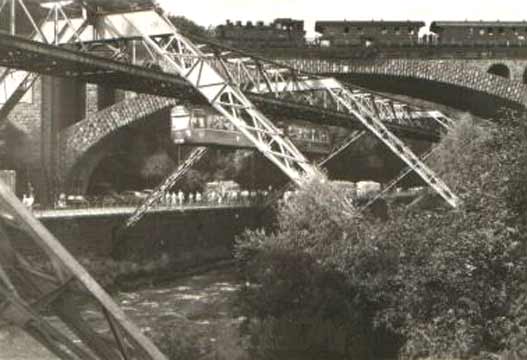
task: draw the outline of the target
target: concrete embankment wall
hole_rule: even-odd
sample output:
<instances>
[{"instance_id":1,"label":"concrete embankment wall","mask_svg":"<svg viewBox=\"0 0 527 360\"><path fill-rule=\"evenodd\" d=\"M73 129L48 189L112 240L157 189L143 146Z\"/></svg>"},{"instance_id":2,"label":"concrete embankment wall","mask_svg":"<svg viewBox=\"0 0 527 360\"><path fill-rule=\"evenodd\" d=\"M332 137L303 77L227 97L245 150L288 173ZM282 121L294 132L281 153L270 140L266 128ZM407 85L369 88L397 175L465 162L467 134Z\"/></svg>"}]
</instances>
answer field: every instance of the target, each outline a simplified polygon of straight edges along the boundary
<instances>
[{"instance_id":1,"label":"concrete embankment wall","mask_svg":"<svg viewBox=\"0 0 527 360\"><path fill-rule=\"evenodd\" d=\"M117 247L118 251L114 254L120 260L131 260L140 264L160 261L172 268L184 269L188 267L203 266L215 261L231 257L235 238L247 228L256 228L264 225L260 220L261 209L213 209L207 210L150 214L123 236ZM111 258L114 241L112 237L112 230L124 222L125 216L108 216L106 217L78 218L42 220L46 226L76 258ZM36 247L22 234L15 232L14 240L21 251L26 254L37 255Z\"/></svg>"}]
</instances>

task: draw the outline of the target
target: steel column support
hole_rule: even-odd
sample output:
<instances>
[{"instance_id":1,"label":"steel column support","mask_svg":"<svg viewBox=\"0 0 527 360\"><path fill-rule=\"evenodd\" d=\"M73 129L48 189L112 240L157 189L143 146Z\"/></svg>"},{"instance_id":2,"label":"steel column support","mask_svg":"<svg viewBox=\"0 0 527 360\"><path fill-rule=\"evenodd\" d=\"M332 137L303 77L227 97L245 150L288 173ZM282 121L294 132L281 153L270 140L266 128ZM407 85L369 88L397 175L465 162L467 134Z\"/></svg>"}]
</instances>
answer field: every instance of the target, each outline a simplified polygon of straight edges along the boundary
<instances>
[{"instance_id":1,"label":"steel column support","mask_svg":"<svg viewBox=\"0 0 527 360\"><path fill-rule=\"evenodd\" d=\"M16 0L10 0L10 34L14 36L16 35Z\"/></svg>"},{"instance_id":2,"label":"steel column support","mask_svg":"<svg viewBox=\"0 0 527 360\"><path fill-rule=\"evenodd\" d=\"M289 139L283 137L281 131L277 128L261 113L254 106L240 90L240 89L226 80L209 62L208 56L200 51L198 47L179 34L168 19L163 18L173 29L173 33L164 44L157 42L143 31L140 24L136 24L128 15L124 14L123 18L142 35L145 44L158 58L160 65L170 72L175 72L182 76L207 99L212 106L223 115L241 132L270 160L296 183L300 184L308 178L315 177L324 177L296 148Z\"/></svg>"},{"instance_id":3,"label":"steel column support","mask_svg":"<svg viewBox=\"0 0 527 360\"><path fill-rule=\"evenodd\" d=\"M49 309L61 318L70 329L78 335L83 344L94 355L90 355L61 332L46 324L37 313L35 308L27 308L28 301L19 297L13 292L1 287L0 299L7 300L8 307L1 310L0 317L12 324L22 328L58 355L66 359L102 359L106 360L125 359L128 354L133 354L135 358L143 358L155 360L166 360L165 356L148 340L134 324L129 321L123 312L102 288L62 245L31 213L16 197L0 179L0 206L4 212L12 216L14 221L47 256L52 265L53 273L49 282L46 274L39 281L27 270L20 280L25 286L24 293L30 292L39 296L41 305L50 302ZM110 344L82 318L80 311L68 296L69 281L76 281L93 299L109 313L114 321L112 326L119 327L119 339L114 338ZM7 238L1 237L0 242L3 250L11 251ZM10 256L11 262L17 263L19 256ZM58 282L58 286L51 286L53 282ZM125 344L122 349L118 343ZM2 264L7 261L2 258Z\"/></svg>"},{"instance_id":4,"label":"steel column support","mask_svg":"<svg viewBox=\"0 0 527 360\"><path fill-rule=\"evenodd\" d=\"M125 230L132 227L139 222L154 205L183 177L194 165L200 161L207 152L207 148L203 147L197 147L191 151L191 152L187 157L168 177L164 179L134 212L115 233L115 238L114 251L119 243L122 235Z\"/></svg>"}]
</instances>

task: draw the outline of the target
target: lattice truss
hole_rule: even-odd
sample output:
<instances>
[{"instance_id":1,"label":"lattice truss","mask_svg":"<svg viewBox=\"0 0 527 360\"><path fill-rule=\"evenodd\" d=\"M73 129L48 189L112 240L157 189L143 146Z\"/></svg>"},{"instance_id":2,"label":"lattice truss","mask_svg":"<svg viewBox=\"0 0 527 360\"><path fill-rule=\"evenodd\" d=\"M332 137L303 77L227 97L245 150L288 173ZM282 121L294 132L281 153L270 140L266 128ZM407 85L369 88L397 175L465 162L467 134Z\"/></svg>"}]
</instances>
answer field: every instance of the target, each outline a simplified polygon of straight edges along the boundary
<instances>
[{"instance_id":1,"label":"lattice truss","mask_svg":"<svg viewBox=\"0 0 527 360\"><path fill-rule=\"evenodd\" d=\"M453 121L439 112L411 109L404 104L357 88L349 89L334 79L326 79L299 72L291 68L246 54L206 41L197 46L177 31L168 19L164 18L173 32L168 35L149 37L133 19L123 15L128 24L143 36L143 44L152 60L166 71L175 72L186 79L205 96L211 105L228 119L267 157L277 165L298 185L307 176L323 176L315 167L309 165L306 160L288 139L284 138L280 132L262 113L258 112L242 92L268 93L278 97L307 103L312 106L320 106L348 112L361 121L365 128L382 141L428 184L452 206L456 207L459 201L455 194L398 138L386 128L383 122L391 122L430 129L437 125L447 129ZM167 184L174 185L182 172L178 169L168 177L125 223L122 229L135 225L163 195ZM184 161L183 168L188 168L200 159L192 156ZM342 151L338 148L334 153Z\"/></svg>"},{"instance_id":2,"label":"lattice truss","mask_svg":"<svg viewBox=\"0 0 527 360\"><path fill-rule=\"evenodd\" d=\"M126 38L127 34L119 34L119 26L111 22L126 22L142 39L142 44L154 62L168 72L176 73L184 78L204 96L215 109L229 120L268 158L290 177L295 183L300 184L309 177L324 177L296 148L247 98L243 92L268 93L278 97L348 112L361 121L366 128L380 139L418 174L453 207L457 206L458 200L445 184L412 153L410 149L384 126L383 121L425 128L431 128L438 125L447 127L450 120L438 111L429 112L411 108L401 103L355 87L350 89L334 79L327 79L299 72L294 69L209 42L203 42L198 46L182 35L163 14L158 14L169 34L151 35L145 32L143 25L134 14L124 13L112 20L105 19L105 27L117 37ZM75 27L58 2L51 7L49 16L54 15L53 39L56 43L75 39L85 48L80 36L86 26L84 21ZM126 49L113 47L109 43L105 46L113 51L113 57L126 59ZM61 39L59 15L63 17L62 23L69 31L62 30L62 34L68 34L69 38ZM37 37L46 39L45 35L32 20ZM87 4L83 3L84 11L93 12ZM23 5L23 0L9 0L13 4L17 2Z\"/></svg>"},{"instance_id":3,"label":"lattice truss","mask_svg":"<svg viewBox=\"0 0 527 360\"><path fill-rule=\"evenodd\" d=\"M120 227L116 233L117 240L119 239L123 230L131 227L138 223L147 212L159 202L162 198L196 163L200 161L207 152L207 148L203 147L195 147L182 163L166 178L159 184L147 198L124 223L122 227Z\"/></svg>"},{"instance_id":4,"label":"lattice truss","mask_svg":"<svg viewBox=\"0 0 527 360\"><path fill-rule=\"evenodd\" d=\"M0 327L8 325L19 327L61 359L91 360L146 359L166 360L165 356L159 351L125 315L115 302L48 230L20 202L4 183L0 180ZM80 296L83 300L79 306Z\"/></svg>"},{"instance_id":5,"label":"lattice truss","mask_svg":"<svg viewBox=\"0 0 527 360\"><path fill-rule=\"evenodd\" d=\"M16 20L18 14L22 14L24 19L30 24L32 30L27 37L34 41L57 45L72 42L79 43L82 47L82 42L80 36L88 25L88 21L84 20L74 24L67 14L61 2L51 3L47 6L46 15L41 19L37 20L27 7L24 0L3 0L0 4L0 14L9 12L9 30L12 35L21 36L17 31ZM22 98L27 91L34 83L38 77L38 74L21 71L8 68L0 68L0 121L4 120L12 109Z\"/></svg>"},{"instance_id":6,"label":"lattice truss","mask_svg":"<svg viewBox=\"0 0 527 360\"><path fill-rule=\"evenodd\" d=\"M172 25L173 34L161 37L151 37L144 32L140 25L129 19L127 14L122 15L136 31L142 34L144 45L155 58L164 71L176 73L184 78L204 96L213 108L228 119L238 130L250 140L260 152L275 164L295 182L300 185L304 181L313 177L323 177L324 175L315 168L293 144L289 139L283 136L282 131L278 128L250 102L237 85L233 83L220 74L200 48L178 33ZM166 19L166 23L170 24L170 20Z\"/></svg>"},{"instance_id":7,"label":"lattice truss","mask_svg":"<svg viewBox=\"0 0 527 360\"><path fill-rule=\"evenodd\" d=\"M361 121L363 126L385 144L432 188L453 207L458 207L459 200L443 181L430 169L396 136L388 130L383 121L404 122L423 122L420 126L433 126L438 124L447 128L452 121L438 112L415 111L400 103L356 87L345 86L335 79L321 77L300 72L292 68L227 48L209 41L196 45L180 34L173 27L173 34L161 37L149 36L142 32L139 25L127 18L128 23L143 35L144 44L162 67L170 71L175 71L184 77L199 90L219 112L223 114L265 154L286 171L301 168L307 172L306 159L292 156L300 153L288 142L281 143L283 139L269 120L255 110L242 92L267 93L277 97L290 99L328 108L333 107L340 111L345 110ZM298 183L298 176L289 173L290 177ZM317 170L313 170L308 174L320 176ZM274 144L278 146L272 151L268 150ZM238 109L247 114L243 117ZM285 159L291 160L284 166Z\"/></svg>"},{"instance_id":8,"label":"lattice truss","mask_svg":"<svg viewBox=\"0 0 527 360\"><path fill-rule=\"evenodd\" d=\"M48 230L26 208L0 179L0 327L18 326L60 359L91 360L140 359L167 360L156 347L126 316L114 301ZM32 26L33 32L28 36L33 40L56 45L72 41L83 46L80 36L88 24L86 20L75 24L69 19L63 6L66 2L48 3L49 11L42 21L37 22L22 0L2 0L0 4L0 12L9 10L10 30L11 35L18 35L15 21L18 10ZM0 72L0 92L1 99L0 118L4 118L35 80L38 75L3 68ZM97 321L90 320L86 313L97 314ZM83 298L83 306L79 306L79 297Z\"/></svg>"}]
</instances>

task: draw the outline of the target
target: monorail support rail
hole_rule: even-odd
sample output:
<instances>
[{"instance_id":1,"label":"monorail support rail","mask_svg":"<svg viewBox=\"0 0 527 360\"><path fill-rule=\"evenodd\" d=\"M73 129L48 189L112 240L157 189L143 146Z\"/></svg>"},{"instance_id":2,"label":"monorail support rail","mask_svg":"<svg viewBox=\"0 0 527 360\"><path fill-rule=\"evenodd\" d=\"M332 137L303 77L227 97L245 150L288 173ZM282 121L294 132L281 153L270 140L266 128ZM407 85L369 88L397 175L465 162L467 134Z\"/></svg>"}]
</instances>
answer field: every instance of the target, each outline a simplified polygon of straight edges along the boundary
<instances>
[{"instance_id":1,"label":"monorail support rail","mask_svg":"<svg viewBox=\"0 0 527 360\"><path fill-rule=\"evenodd\" d=\"M455 208L460 204L460 200L438 176L430 169L394 134L389 130L383 122L383 118L399 121L411 122L415 120L413 114L395 101L364 90L360 88L344 85L335 79L331 78L323 78L312 74L300 72L293 68L257 57L210 42L204 44L209 46L210 57L216 59L217 66L227 73L229 78L237 83L240 88L250 92L270 94L278 98L291 97L299 101L314 102L313 93L322 94L323 106L327 107L330 103L338 110L345 110L359 120L365 128L373 134L414 171L436 192L451 206ZM451 120L434 112L430 117L429 121L448 130Z\"/></svg>"}]
</instances>

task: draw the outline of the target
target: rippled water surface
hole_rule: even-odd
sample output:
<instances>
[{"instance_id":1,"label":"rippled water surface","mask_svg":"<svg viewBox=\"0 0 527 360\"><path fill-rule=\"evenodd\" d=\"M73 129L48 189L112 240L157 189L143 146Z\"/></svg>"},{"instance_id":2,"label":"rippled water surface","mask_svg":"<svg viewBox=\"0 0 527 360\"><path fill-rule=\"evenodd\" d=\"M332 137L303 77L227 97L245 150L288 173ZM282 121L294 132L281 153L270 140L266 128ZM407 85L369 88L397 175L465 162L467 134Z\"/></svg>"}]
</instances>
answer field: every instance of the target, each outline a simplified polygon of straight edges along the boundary
<instances>
[{"instance_id":1,"label":"rippled water surface","mask_svg":"<svg viewBox=\"0 0 527 360\"><path fill-rule=\"evenodd\" d=\"M234 269L222 269L199 275L191 276L153 287L144 287L134 291L118 292L113 294L113 298L146 335L157 340L172 335L182 342L179 346L192 348L196 352L207 357L218 359L226 358L235 360L243 355L238 343L238 326L241 320L233 316L233 295L240 288ZM0 328L0 360L31 360L35 359L50 360L56 358L37 343L23 334L20 330L9 328ZM101 313L95 310L94 305L82 305L84 317L94 324L99 331L108 332ZM50 318L49 320L56 323L58 319Z\"/></svg>"}]
</instances>

